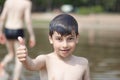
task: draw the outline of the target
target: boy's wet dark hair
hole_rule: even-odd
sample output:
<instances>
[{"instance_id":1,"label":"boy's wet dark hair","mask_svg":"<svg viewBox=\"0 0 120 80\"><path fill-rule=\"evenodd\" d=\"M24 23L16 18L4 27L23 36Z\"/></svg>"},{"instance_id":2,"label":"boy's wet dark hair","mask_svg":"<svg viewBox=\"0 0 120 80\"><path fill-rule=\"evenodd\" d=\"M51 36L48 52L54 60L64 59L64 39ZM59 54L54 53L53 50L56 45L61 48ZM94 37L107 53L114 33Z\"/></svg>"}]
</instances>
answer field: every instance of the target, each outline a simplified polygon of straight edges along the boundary
<instances>
[{"instance_id":1,"label":"boy's wet dark hair","mask_svg":"<svg viewBox=\"0 0 120 80\"><path fill-rule=\"evenodd\" d=\"M62 36L70 35L74 33L76 34L76 36L79 34L78 29L78 24L74 17L70 16L72 15L66 14L61 14L57 16L50 22L49 29L49 34L52 38L52 36L55 31L61 35Z\"/></svg>"}]
</instances>

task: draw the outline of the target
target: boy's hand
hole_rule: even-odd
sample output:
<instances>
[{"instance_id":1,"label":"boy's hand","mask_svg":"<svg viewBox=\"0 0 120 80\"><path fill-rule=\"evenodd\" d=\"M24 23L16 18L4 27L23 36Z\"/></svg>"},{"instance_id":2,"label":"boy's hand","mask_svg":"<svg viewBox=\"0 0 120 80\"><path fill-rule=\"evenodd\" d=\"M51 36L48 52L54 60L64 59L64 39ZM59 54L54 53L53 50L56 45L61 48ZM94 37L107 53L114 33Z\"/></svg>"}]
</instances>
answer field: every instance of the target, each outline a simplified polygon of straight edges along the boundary
<instances>
[{"instance_id":1,"label":"boy's hand","mask_svg":"<svg viewBox=\"0 0 120 80\"><path fill-rule=\"evenodd\" d=\"M29 47L32 48L36 45L35 38L30 38L29 43Z\"/></svg>"},{"instance_id":2,"label":"boy's hand","mask_svg":"<svg viewBox=\"0 0 120 80\"><path fill-rule=\"evenodd\" d=\"M27 48L26 48L24 39L22 37L18 37L18 42L20 43L20 47L18 47L17 51L17 55L18 59L22 62L26 61L26 60L28 53Z\"/></svg>"},{"instance_id":3,"label":"boy's hand","mask_svg":"<svg viewBox=\"0 0 120 80\"><path fill-rule=\"evenodd\" d=\"M5 44L6 43L6 39L4 34L2 33L0 33L0 44Z\"/></svg>"}]
</instances>

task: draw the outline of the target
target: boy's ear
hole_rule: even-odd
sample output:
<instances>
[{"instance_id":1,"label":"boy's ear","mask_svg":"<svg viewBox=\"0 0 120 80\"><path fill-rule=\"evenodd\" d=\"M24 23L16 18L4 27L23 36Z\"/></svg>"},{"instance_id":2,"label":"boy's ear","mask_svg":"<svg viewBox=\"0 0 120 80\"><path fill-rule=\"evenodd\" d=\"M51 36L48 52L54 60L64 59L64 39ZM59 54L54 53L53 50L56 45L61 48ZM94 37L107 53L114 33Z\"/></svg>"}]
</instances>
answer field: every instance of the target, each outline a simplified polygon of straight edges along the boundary
<instances>
[{"instance_id":1,"label":"boy's ear","mask_svg":"<svg viewBox=\"0 0 120 80\"><path fill-rule=\"evenodd\" d=\"M49 34L49 38L50 44L53 44L52 38Z\"/></svg>"}]
</instances>

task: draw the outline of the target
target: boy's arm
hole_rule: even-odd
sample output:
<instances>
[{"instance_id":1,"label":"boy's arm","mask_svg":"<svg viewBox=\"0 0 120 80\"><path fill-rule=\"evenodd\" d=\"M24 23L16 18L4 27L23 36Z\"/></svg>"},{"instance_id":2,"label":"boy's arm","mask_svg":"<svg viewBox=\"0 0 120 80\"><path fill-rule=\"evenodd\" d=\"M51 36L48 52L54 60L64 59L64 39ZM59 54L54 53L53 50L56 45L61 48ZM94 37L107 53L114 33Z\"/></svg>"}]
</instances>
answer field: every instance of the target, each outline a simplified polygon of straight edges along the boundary
<instances>
[{"instance_id":1,"label":"boy's arm","mask_svg":"<svg viewBox=\"0 0 120 80\"><path fill-rule=\"evenodd\" d=\"M3 10L0 16L0 35L2 33L3 25L5 21L5 19L7 15L7 6L6 2L5 2Z\"/></svg>"},{"instance_id":2,"label":"boy's arm","mask_svg":"<svg viewBox=\"0 0 120 80\"><path fill-rule=\"evenodd\" d=\"M7 16L7 2L6 4L7 0L4 5L3 11L2 12L0 16L0 44L5 44L5 42L6 40L4 35L2 31L3 30L3 26L5 22L5 20Z\"/></svg>"},{"instance_id":3,"label":"boy's arm","mask_svg":"<svg viewBox=\"0 0 120 80\"><path fill-rule=\"evenodd\" d=\"M45 55L39 55L41 56L36 57L38 58L32 59L28 56L27 55L26 60L20 62L22 62L24 66L24 67L28 69L29 70L34 70L32 71L37 70L35 71L40 70L45 67Z\"/></svg>"},{"instance_id":4,"label":"boy's arm","mask_svg":"<svg viewBox=\"0 0 120 80\"><path fill-rule=\"evenodd\" d=\"M43 68L44 66L45 68L45 55L38 56L36 59L32 59L28 56L28 52L26 47L24 43L24 40L20 37L18 37L18 40L20 44L20 46L17 50L17 56L20 61L21 62L22 62L25 67L30 70L39 70Z\"/></svg>"},{"instance_id":5,"label":"boy's arm","mask_svg":"<svg viewBox=\"0 0 120 80\"><path fill-rule=\"evenodd\" d=\"M29 44L30 47L34 47L36 43L35 41L35 37L34 32L32 26L31 16L31 12L32 8L31 10L32 6L32 3L30 2L29 1L27 5L26 3L25 14L24 16L26 17L24 17L25 19L26 26L29 34L30 35Z\"/></svg>"},{"instance_id":6,"label":"boy's arm","mask_svg":"<svg viewBox=\"0 0 120 80\"><path fill-rule=\"evenodd\" d=\"M90 80L90 76L89 65L88 61L87 59L87 63L86 66L87 64L86 68L83 78L83 80Z\"/></svg>"}]
</instances>

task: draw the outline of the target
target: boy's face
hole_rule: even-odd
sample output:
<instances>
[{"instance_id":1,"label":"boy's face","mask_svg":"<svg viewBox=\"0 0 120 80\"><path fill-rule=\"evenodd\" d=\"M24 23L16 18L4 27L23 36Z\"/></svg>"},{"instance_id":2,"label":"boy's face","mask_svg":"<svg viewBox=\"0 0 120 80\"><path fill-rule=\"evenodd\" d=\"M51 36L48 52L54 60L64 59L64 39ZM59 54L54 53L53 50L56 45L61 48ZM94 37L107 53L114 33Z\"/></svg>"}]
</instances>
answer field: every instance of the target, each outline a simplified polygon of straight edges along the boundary
<instances>
[{"instance_id":1,"label":"boy's face","mask_svg":"<svg viewBox=\"0 0 120 80\"><path fill-rule=\"evenodd\" d=\"M55 32L54 32L51 38L49 35L49 37L50 43L53 44L54 52L60 57L64 58L70 56L73 52L75 48L77 43L78 43L78 36L76 36L76 34L69 35L65 36L61 36L59 33Z\"/></svg>"}]
</instances>

